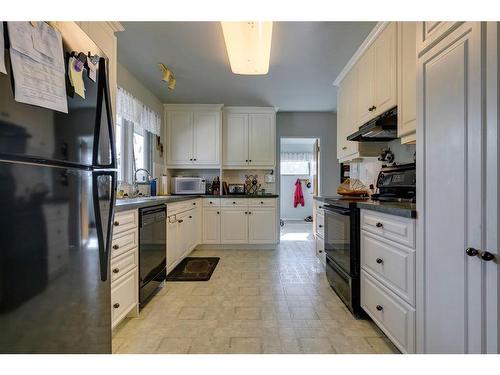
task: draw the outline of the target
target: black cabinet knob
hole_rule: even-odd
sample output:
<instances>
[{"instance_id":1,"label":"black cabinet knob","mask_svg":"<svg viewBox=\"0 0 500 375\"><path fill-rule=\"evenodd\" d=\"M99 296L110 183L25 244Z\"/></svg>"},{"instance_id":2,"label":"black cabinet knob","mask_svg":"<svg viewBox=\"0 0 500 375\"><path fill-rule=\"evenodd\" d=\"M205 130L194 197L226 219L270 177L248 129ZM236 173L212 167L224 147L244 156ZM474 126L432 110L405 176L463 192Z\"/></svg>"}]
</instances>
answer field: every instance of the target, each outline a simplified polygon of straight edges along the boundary
<instances>
[{"instance_id":1,"label":"black cabinet knob","mask_svg":"<svg viewBox=\"0 0 500 375\"><path fill-rule=\"evenodd\" d=\"M113 249L117 250L118 248L119 250L119 246L120 245L117 244L113 245Z\"/></svg>"},{"instance_id":2,"label":"black cabinet knob","mask_svg":"<svg viewBox=\"0 0 500 375\"><path fill-rule=\"evenodd\" d=\"M193 205L194 207L196 204L196 202L194 202Z\"/></svg>"},{"instance_id":3,"label":"black cabinet knob","mask_svg":"<svg viewBox=\"0 0 500 375\"><path fill-rule=\"evenodd\" d=\"M220 213L218 210L217 212L218 216Z\"/></svg>"},{"instance_id":4,"label":"black cabinet knob","mask_svg":"<svg viewBox=\"0 0 500 375\"><path fill-rule=\"evenodd\" d=\"M377 258L376 261L376 263L381 264L383 263L383 260L381 258Z\"/></svg>"},{"instance_id":5,"label":"black cabinet knob","mask_svg":"<svg viewBox=\"0 0 500 375\"><path fill-rule=\"evenodd\" d=\"M181 219L177 221L179 222L177 223L183 223L183 220Z\"/></svg>"},{"instance_id":6,"label":"black cabinet knob","mask_svg":"<svg viewBox=\"0 0 500 375\"><path fill-rule=\"evenodd\" d=\"M120 268L115 268L114 270L113 268L113 273L117 274L117 272L118 274L120 270L118 269Z\"/></svg>"},{"instance_id":7,"label":"black cabinet knob","mask_svg":"<svg viewBox=\"0 0 500 375\"><path fill-rule=\"evenodd\" d=\"M469 256L474 257L472 256L476 256L480 253L479 252L477 249L470 247L466 249L466 254Z\"/></svg>"},{"instance_id":8,"label":"black cabinet knob","mask_svg":"<svg viewBox=\"0 0 500 375\"><path fill-rule=\"evenodd\" d=\"M323 225L318 225L319 228L323 228Z\"/></svg>"},{"instance_id":9,"label":"black cabinet knob","mask_svg":"<svg viewBox=\"0 0 500 375\"><path fill-rule=\"evenodd\" d=\"M236 204L236 202L234 201L231 203Z\"/></svg>"},{"instance_id":10,"label":"black cabinet knob","mask_svg":"<svg viewBox=\"0 0 500 375\"><path fill-rule=\"evenodd\" d=\"M252 212L249 212L249 214L252 214Z\"/></svg>"},{"instance_id":11,"label":"black cabinet knob","mask_svg":"<svg viewBox=\"0 0 500 375\"><path fill-rule=\"evenodd\" d=\"M114 305L113 303L113 306L115 309L120 307L120 304L119 303L115 303Z\"/></svg>"},{"instance_id":12,"label":"black cabinet knob","mask_svg":"<svg viewBox=\"0 0 500 375\"><path fill-rule=\"evenodd\" d=\"M189 216L189 219L192 219L192 216Z\"/></svg>"},{"instance_id":13,"label":"black cabinet knob","mask_svg":"<svg viewBox=\"0 0 500 375\"><path fill-rule=\"evenodd\" d=\"M495 255L487 251L484 251L482 255L481 254L481 259L485 261L490 261L494 259L495 257Z\"/></svg>"},{"instance_id":14,"label":"black cabinet knob","mask_svg":"<svg viewBox=\"0 0 500 375\"><path fill-rule=\"evenodd\" d=\"M376 225L376 227L381 228L383 228L383 224L381 222L377 222Z\"/></svg>"},{"instance_id":15,"label":"black cabinet knob","mask_svg":"<svg viewBox=\"0 0 500 375\"><path fill-rule=\"evenodd\" d=\"M378 311L382 311L383 310L383 306L379 305L377 305L376 308Z\"/></svg>"},{"instance_id":16,"label":"black cabinet knob","mask_svg":"<svg viewBox=\"0 0 500 375\"><path fill-rule=\"evenodd\" d=\"M118 221L114 221L113 225L114 223L114 226L119 226L119 222Z\"/></svg>"}]
</instances>

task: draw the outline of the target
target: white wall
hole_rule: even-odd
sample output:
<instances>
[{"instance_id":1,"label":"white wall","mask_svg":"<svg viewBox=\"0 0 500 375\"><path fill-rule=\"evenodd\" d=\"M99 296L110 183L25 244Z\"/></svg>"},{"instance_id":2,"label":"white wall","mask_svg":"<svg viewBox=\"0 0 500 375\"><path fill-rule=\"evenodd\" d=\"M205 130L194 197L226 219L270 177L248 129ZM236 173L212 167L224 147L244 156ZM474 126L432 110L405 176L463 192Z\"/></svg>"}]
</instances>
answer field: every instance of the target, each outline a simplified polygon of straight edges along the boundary
<instances>
[{"instance_id":1,"label":"white wall","mask_svg":"<svg viewBox=\"0 0 500 375\"><path fill-rule=\"evenodd\" d=\"M322 196L336 195L336 190L340 182L340 166L337 159L336 114L332 112L277 112L277 153L276 160L279 160L279 156L281 147L280 140L283 137L319 138L321 150L320 179L320 192ZM278 177L280 175L278 163L276 173ZM280 191L279 185L277 190Z\"/></svg>"},{"instance_id":2,"label":"white wall","mask_svg":"<svg viewBox=\"0 0 500 375\"><path fill-rule=\"evenodd\" d=\"M163 105L159 99L146 87L138 80L124 67L118 63L117 68L117 81L118 85L130 93L147 106L156 112L157 112L160 117L162 122L161 141L164 145L164 152L163 157L160 157L160 153L154 147L153 156L153 161L154 165L152 173L156 177L164 173L164 169L166 164L166 127L164 122L163 109Z\"/></svg>"}]
</instances>

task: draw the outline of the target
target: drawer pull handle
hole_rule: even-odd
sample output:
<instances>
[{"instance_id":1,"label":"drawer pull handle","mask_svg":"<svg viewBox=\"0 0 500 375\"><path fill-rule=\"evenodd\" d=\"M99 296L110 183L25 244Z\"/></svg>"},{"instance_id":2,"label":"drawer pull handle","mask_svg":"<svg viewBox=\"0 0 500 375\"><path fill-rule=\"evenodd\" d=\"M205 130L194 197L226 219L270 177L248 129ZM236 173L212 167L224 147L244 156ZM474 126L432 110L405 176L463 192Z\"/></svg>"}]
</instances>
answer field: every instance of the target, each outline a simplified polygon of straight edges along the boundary
<instances>
[{"instance_id":1,"label":"drawer pull handle","mask_svg":"<svg viewBox=\"0 0 500 375\"><path fill-rule=\"evenodd\" d=\"M117 272L118 274L120 270L118 269L120 268L115 268L114 270L113 268L113 273L117 274Z\"/></svg>"},{"instance_id":2,"label":"drawer pull handle","mask_svg":"<svg viewBox=\"0 0 500 375\"><path fill-rule=\"evenodd\" d=\"M376 225L376 227L381 228L383 228L383 224L381 222L377 222Z\"/></svg>"},{"instance_id":3,"label":"drawer pull handle","mask_svg":"<svg viewBox=\"0 0 500 375\"><path fill-rule=\"evenodd\" d=\"M112 306L116 309L120 307L120 304L118 303L116 303Z\"/></svg>"},{"instance_id":4,"label":"drawer pull handle","mask_svg":"<svg viewBox=\"0 0 500 375\"><path fill-rule=\"evenodd\" d=\"M177 221L179 222L177 223L183 223L183 220L181 219Z\"/></svg>"},{"instance_id":5,"label":"drawer pull handle","mask_svg":"<svg viewBox=\"0 0 500 375\"><path fill-rule=\"evenodd\" d=\"M114 223L114 226L119 226L119 222L118 221L114 221L113 225Z\"/></svg>"},{"instance_id":6,"label":"drawer pull handle","mask_svg":"<svg viewBox=\"0 0 500 375\"><path fill-rule=\"evenodd\" d=\"M381 264L383 263L383 259L379 258L377 258L376 261L376 263Z\"/></svg>"},{"instance_id":7,"label":"drawer pull handle","mask_svg":"<svg viewBox=\"0 0 500 375\"><path fill-rule=\"evenodd\" d=\"M194 201L193 206L196 206L196 202L195 203Z\"/></svg>"},{"instance_id":8,"label":"drawer pull handle","mask_svg":"<svg viewBox=\"0 0 500 375\"><path fill-rule=\"evenodd\" d=\"M323 251L321 250L319 250L319 253L323 253Z\"/></svg>"},{"instance_id":9,"label":"drawer pull handle","mask_svg":"<svg viewBox=\"0 0 500 375\"><path fill-rule=\"evenodd\" d=\"M209 204L213 204L212 200L211 202L210 200Z\"/></svg>"},{"instance_id":10,"label":"drawer pull handle","mask_svg":"<svg viewBox=\"0 0 500 375\"><path fill-rule=\"evenodd\" d=\"M217 212L218 216L220 213L218 210Z\"/></svg>"},{"instance_id":11,"label":"drawer pull handle","mask_svg":"<svg viewBox=\"0 0 500 375\"><path fill-rule=\"evenodd\" d=\"M318 225L319 228L323 228L323 225Z\"/></svg>"},{"instance_id":12,"label":"drawer pull handle","mask_svg":"<svg viewBox=\"0 0 500 375\"><path fill-rule=\"evenodd\" d=\"M231 203L236 204L236 202L234 201Z\"/></svg>"},{"instance_id":13,"label":"drawer pull handle","mask_svg":"<svg viewBox=\"0 0 500 375\"><path fill-rule=\"evenodd\" d=\"M382 311L383 310L383 306L379 305L377 305L376 308L378 311Z\"/></svg>"},{"instance_id":14,"label":"drawer pull handle","mask_svg":"<svg viewBox=\"0 0 500 375\"><path fill-rule=\"evenodd\" d=\"M264 204L264 202L262 201L259 203Z\"/></svg>"},{"instance_id":15,"label":"drawer pull handle","mask_svg":"<svg viewBox=\"0 0 500 375\"><path fill-rule=\"evenodd\" d=\"M189 219L192 219L192 216L189 216Z\"/></svg>"},{"instance_id":16,"label":"drawer pull handle","mask_svg":"<svg viewBox=\"0 0 500 375\"><path fill-rule=\"evenodd\" d=\"M494 259L495 257L495 255L487 251L484 251L482 255L481 256L482 260L486 261L490 261Z\"/></svg>"},{"instance_id":17,"label":"drawer pull handle","mask_svg":"<svg viewBox=\"0 0 500 375\"><path fill-rule=\"evenodd\" d=\"M466 254L469 256L474 257L472 256L476 256L480 253L479 252L477 249L470 247L466 249Z\"/></svg>"},{"instance_id":18,"label":"drawer pull handle","mask_svg":"<svg viewBox=\"0 0 500 375\"><path fill-rule=\"evenodd\" d=\"M252 214L252 212L248 212L248 214Z\"/></svg>"},{"instance_id":19,"label":"drawer pull handle","mask_svg":"<svg viewBox=\"0 0 500 375\"><path fill-rule=\"evenodd\" d=\"M113 249L117 250L118 248L119 250L119 246L120 245L117 244L113 245Z\"/></svg>"},{"instance_id":20,"label":"drawer pull handle","mask_svg":"<svg viewBox=\"0 0 500 375\"><path fill-rule=\"evenodd\" d=\"M245 212L246 216L248 213L249 212Z\"/></svg>"}]
</instances>

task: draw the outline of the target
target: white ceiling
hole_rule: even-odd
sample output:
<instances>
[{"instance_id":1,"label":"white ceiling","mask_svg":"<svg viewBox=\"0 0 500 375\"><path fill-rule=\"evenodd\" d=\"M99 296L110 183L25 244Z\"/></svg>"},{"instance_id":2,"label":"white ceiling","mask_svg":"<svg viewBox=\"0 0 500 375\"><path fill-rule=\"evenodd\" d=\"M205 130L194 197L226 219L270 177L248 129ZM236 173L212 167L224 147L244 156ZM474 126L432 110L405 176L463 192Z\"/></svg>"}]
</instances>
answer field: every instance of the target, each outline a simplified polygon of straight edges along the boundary
<instances>
[{"instance_id":1,"label":"white ceiling","mask_svg":"<svg viewBox=\"0 0 500 375\"><path fill-rule=\"evenodd\" d=\"M164 103L221 103L227 105L275 106L281 111L336 111L336 88L331 84L374 26L375 22L274 22L269 75L261 76L247 76L235 75L231 71L219 22L122 22L126 30L118 34L118 61L156 95ZM177 80L177 88L172 93L161 80L161 75L157 65L160 61L173 70Z\"/></svg>"}]
</instances>

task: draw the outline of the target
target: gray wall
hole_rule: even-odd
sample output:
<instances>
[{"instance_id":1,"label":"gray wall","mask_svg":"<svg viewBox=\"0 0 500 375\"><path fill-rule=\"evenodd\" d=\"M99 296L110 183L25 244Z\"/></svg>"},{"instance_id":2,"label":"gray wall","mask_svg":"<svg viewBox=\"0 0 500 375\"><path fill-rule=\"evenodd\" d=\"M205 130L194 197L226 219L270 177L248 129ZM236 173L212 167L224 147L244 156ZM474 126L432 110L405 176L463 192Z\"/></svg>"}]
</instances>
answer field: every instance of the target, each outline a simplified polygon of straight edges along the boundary
<instances>
[{"instance_id":1,"label":"gray wall","mask_svg":"<svg viewBox=\"0 0 500 375\"><path fill-rule=\"evenodd\" d=\"M338 162L336 154L337 146L336 114L331 112L277 112L277 153L276 160L280 160L279 158L281 145L280 140L283 137L314 137L320 139L320 155L321 159L320 172L320 192L322 196L337 195L336 190L340 182L340 166ZM276 175L280 177L279 164L277 162L277 168ZM279 182L279 178L277 178L277 191L280 191Z\"/></svg>"}]
</instances>

